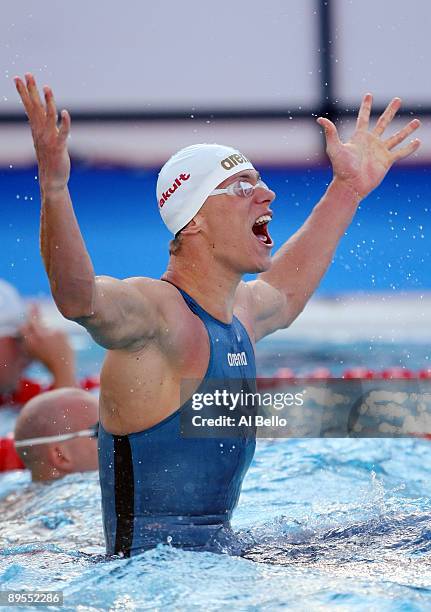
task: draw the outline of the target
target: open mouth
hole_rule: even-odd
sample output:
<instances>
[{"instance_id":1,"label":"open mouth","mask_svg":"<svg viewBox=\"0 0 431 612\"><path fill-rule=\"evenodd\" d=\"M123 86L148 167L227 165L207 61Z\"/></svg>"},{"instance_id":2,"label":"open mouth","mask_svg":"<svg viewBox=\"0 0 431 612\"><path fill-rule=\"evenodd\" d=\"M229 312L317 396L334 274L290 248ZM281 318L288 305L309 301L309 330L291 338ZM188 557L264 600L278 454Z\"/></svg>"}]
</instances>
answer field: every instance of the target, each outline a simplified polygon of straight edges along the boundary
<instances>
[{"instance_id":1,"label":"open mouth","mask_svg":"<svg viewBox=\"0 0 431 612\"><path fill-rule=\"evenodd\" d=\"M272 246L273 242L268 232L268 225L272 217L268 214L264 214L257 218L255 222L252 227L253 233L259 241L268 246Z\"/></svg>"}]
</instances>

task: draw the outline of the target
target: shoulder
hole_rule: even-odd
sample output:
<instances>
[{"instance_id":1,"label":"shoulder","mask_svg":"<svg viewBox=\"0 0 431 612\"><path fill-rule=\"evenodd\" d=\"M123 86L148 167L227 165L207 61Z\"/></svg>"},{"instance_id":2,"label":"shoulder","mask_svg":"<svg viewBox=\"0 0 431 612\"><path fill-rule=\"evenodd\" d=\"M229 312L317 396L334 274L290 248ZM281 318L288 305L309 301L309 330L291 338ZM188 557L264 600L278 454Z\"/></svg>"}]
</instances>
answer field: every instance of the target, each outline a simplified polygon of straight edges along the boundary
<instances>
[{"instance_id":1,"label":"shoulder","mask_svg":"<svg viewBox=\"0 0 431 612\"><path fill-rule=\"evenodd\" d=\"M169 287L167 287L168 283L165 282L158 279L154 279L149 277L131 277L123 279L120 281L131 287L133 287L144 294L148 294L150 292L156 296L159 294L163 294ZM99 277L102 278L109 278L107 277Z\"/></svg>"},{"instance_id":2,"label":"shoulder","mask_svg":"<svg viewBox=\"0 0 431 612\"><path fill-rule=\"evenodd\" d=\"M173 324L165 324L182 317L185 310L181 296L175 288L163 281L146 277L134 277L122 279L106 276L97 276L96 281L96 288L92 314L75 320L86 328L97 342L108 349L123 349L134 350L147 346L151 342L157 342L160 335L165 333L166 328L173 328Z\"/></svg>"},{"instance_id":3,"label":"shoulder","mask_svg":"<svg viewBox=\"0 0 431 612\"><path fill-rule=\"evenodd\" d=\"M186 305L178 289L170 283L159 279L154 279L147 277L131 277L123 280L125 284L132 288L144 298L148 299L156 305L161 313L169 314L171 312L177 310L189 310Z\"/></svg>"},{"instance_id":4,"label":"shoulder","mask_svg":"<svg viewBox=\"0 0 431 612\"><path fill-rule=\"evenodd\" d=\"M134 277L123 280L131 286L132 286L156 306L162 321L161 330L161 339L171 344L181 343L192 333L199 336L199 330L203 328L203 324L187 305L178 288L166 281L144 277Z\"/></svg>"},{"instance_id":5,"label":"shoulder","mask_svg":"<svg viewBox=\"0 0 431 612\"><path fill-rule=\"evenodd\" d=\"M100 294L104 297L109 295L114 299L121 300L123 298L131 297L135 300L146 302L158 310L163 310L168 301L177 301L179 305L182 300L179 291L167 282L147 277L132 277L121 279L108 276L97 276L96 281L98 285Z\"/></svg>"}]
</instances>

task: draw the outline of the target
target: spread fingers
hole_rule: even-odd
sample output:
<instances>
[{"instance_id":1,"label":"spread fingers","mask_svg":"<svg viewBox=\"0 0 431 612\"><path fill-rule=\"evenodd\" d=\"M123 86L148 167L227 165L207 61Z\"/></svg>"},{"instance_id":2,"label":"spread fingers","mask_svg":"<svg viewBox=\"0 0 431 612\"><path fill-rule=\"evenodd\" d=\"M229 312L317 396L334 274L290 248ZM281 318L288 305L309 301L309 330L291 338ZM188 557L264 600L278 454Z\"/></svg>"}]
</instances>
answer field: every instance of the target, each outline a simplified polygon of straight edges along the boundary
<instances>
[{"instance_id":1,"label":"spread fingers","mask_svg":"<svg viewBox=\"0 0 431 612\"><path fill-rule=\"evenodd\" d=\"M369 93L364 96L362 101L357 120L356 129L365 131L368 130L370 114L371 110L372 102L373 99L371 94Z\"/></svg>"},{"instance_id":2,"label":"spread fingers","mask_svg":"<svg viewBox=\"0 0 431 612\"><path fill-rule=\"evenodd\" d=\"M30 115L32 104L27 88L22 79L17 76L13 78L17 89L17 90L23 103L24 108L28 116Z\"/></svg>"},{"instance_id":3,"label":"spread fingers","mask_svg":"<svg viewBox=\"0 0 431 612\"><path fill-rule=\"evenodd\" d=\"M407 125L385 141L386 147L390 150L399 144L421 125L420 121L417 119L413 119L415 120L410 121Z\"/></svg>"},{"instance_id":4,"label":"spread fingers","mask_svg":"<svg viewBox=\"0 0 431 612\"><path fill-rule=\"evenodd\" d=\"M421 145L421 141L418 138L412 141L407 145L393 152L393 161L397 161L406 157L410 155L416 151L419 147Z\"/></svg>"},{"instance_id":5,"label":"spread fingers","mask_svg":"<svg viewBox=\"0 0 431 612\"><path fill-rule=\"evenodd\" d=\"M401 105L401 99L397 97L392 99L388 105L385 110L379 118L373 131L373 134L377 136L381 136L387 127L394 117L396 113L399 109Z\"/></svg>"},{"instance_id":6,"label":"spread fingers","mask_svg":"<svg viewBox=\"0 0 431 612\"><path fill-rule=\"evenodd\" d=\"M27 72L25 76L26 80L27 90L30 98L33 104L37 108L42 109L43 105L37 88L35 80L33 75Z\"/></svg>"},{"instance_id":7,"label":"spread fingers","mask_svg":"<svg viewBox=\"0 0 431 612\"><path fill-rule=\"evenodd\" d=\"M56 125L57 119L57 111L52 91L48 86L43 88L45 98L47 119L51 121Z\"/></svg>"}]
</instances>

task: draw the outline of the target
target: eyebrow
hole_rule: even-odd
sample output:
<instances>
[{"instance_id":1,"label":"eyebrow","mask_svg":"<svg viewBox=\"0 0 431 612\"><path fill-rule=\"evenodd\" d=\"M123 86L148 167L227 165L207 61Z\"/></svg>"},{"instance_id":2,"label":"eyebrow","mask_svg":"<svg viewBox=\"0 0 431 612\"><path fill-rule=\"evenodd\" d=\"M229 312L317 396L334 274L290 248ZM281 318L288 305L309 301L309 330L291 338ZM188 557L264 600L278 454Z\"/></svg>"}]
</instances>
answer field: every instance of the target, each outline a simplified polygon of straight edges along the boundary
<instances>
[{"instance_id":1,"label":"eyebrow","mask_svg":"<svg viewBox=\"0 0 431 612\"><path fill-rule=\"evenodd\" d=\"M256 172L256 177L251 177L250 174L241 174L234 177L231 177L232 179L234 178L236 180L232 182L234 182L241 179L245 179L256 178L256 182L257 181L261 179L261 176L259 172L258 171L254 171ZM252 172L252 170L249 171Z\"/></svg>"}]
</instances>

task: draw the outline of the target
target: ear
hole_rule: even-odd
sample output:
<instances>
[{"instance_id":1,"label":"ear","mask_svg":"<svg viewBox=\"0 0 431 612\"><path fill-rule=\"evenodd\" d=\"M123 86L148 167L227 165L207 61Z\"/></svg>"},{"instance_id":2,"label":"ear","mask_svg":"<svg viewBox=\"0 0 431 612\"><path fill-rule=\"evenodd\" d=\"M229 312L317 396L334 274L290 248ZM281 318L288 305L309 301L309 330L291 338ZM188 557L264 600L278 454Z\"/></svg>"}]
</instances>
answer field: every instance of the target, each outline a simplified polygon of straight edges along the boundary
<instances>
[{"instance_id":1,"label":"ear","mask_svg":"<svg viewBox=\"0 0 431 612\"><path fill-rule=\"evenodd\" d=\"M200 217L198 213L181 231L181 234L186 235L192 235L197 234L201 231L202 225L202 217Z\"/></svg>"},{"instance_id":2,"label":"ear","mask_svg":"<svg viewBox=\"0 0 431 612\"><path fill-rule=\"evenodd\" d=\"M54 444L49 447L48 456L52 466L53 466L59 471L65 473L70 473L73 469L73 462L68 448L60 444Z\"/></svg>"}]
</instances>

